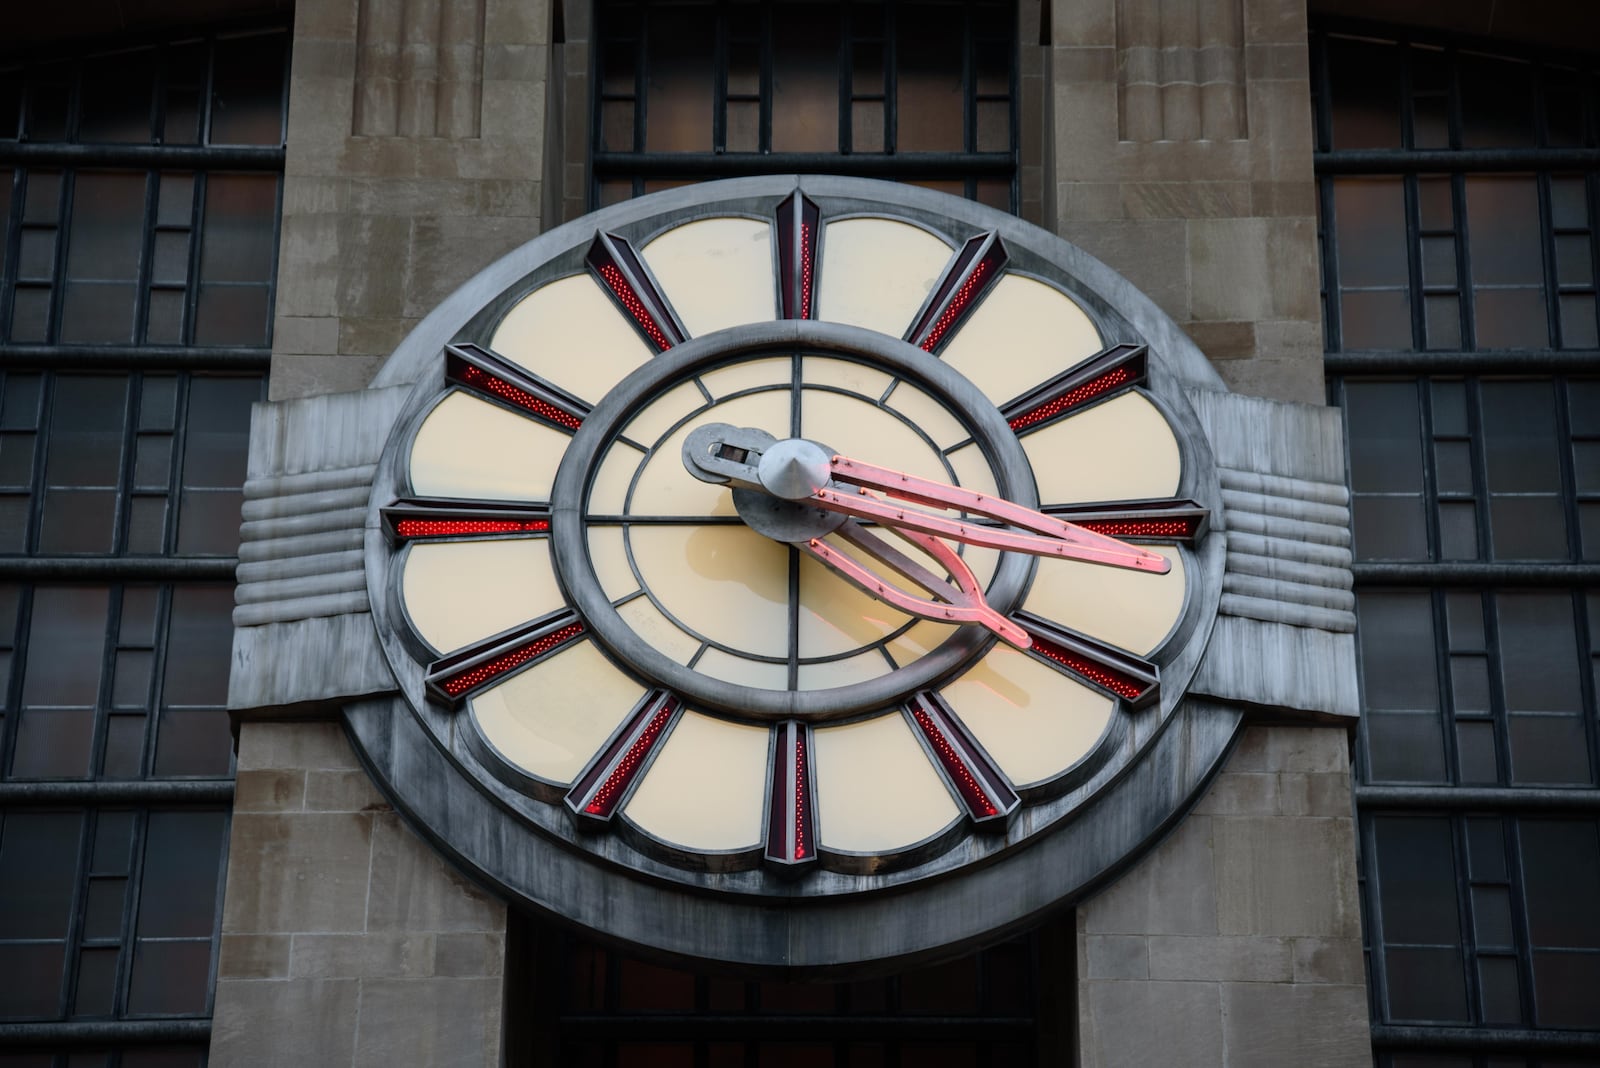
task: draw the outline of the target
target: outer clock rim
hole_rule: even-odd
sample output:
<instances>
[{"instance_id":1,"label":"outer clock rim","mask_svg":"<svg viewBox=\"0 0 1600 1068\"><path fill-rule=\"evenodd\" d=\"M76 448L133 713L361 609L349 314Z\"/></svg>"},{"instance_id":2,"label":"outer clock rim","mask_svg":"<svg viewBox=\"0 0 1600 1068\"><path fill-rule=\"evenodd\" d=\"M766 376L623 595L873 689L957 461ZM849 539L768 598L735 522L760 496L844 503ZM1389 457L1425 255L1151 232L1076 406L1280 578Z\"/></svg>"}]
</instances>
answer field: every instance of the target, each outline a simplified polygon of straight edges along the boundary
<instances>
[{"instance_id":1,"label":"outer clock rim","mask_svg":"<svg viewBox=\"0 0 1600 1068\"><path fill-rule=\"evenodd\" d=\"M960 415L983 451L1003 497L1026 508L1038 507L1035 479L1019 440L990 400L959 372L909 343L865 329L842 324L802 320L779 320L728 328L672 347L627 376L589 413L564 454L552 491L550 544L556 572L567 598L596 638L617 659L652 684L669 688L698 708L764 721L796 718L819 722L883 709L962 670L993 647L995 636L976 626L963 627L933 651L913 663L866 682L817 690L774 690L745 686L706 676L663 655L628 626L599 585L589 555L584 504L605 450L626 423L665 387L711 367L778 354L815 354L856 360L898 373ZM1020 603L1034 571L1034 558L1018 553L1003 553L987 594L990 605L1007 614Z\"/></svg>"}]
</instances>

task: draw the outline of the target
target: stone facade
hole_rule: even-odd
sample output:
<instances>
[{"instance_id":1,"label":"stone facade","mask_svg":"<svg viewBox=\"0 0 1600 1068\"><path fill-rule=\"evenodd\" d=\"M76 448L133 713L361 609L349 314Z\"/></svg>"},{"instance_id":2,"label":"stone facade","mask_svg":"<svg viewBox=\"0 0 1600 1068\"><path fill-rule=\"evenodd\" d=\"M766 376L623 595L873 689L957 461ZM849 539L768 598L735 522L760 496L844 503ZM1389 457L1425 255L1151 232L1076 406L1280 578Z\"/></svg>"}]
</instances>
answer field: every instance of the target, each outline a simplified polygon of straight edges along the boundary
<instances>
[{"instance_id":1,"label":"stone facade","mask_svg":"<svg viewBox=\"0 0 1600 1068\"><path fill-rule=\"evenodd\" d=\"M242 731L210 1064L232 1066L495 1064L499 1059L507 914L504 904L467 882L405 825L372 785L338 726L330 722L249 723Z\"/></svg>"},{"instance_id":2,"label":"stone facade","mask_svg":"<svg viewBox=\"0 0 1600 1068\"><path fill-rule=\"evenodd\" d=\"M588 5L572 3L558 17L545 0L302 0L297 3L272 387L274 400L362 388L404 335L455 286L547 225L583 213L586 193L584 99L588 92ZM1135 0L1050 0L1041 25L1024 11L1021 101L1024 130L1043 133L1024 155L1024 212L1124 273L1192 335L1235 391L1282 400L1321 403L1321 334L1304 4L1296 0L1208 0L1197 22L1193 4ZM506 907L466 881L404 825L367 780L328 707L305 705L283 711L322 719L243 723L211 1064L495 1064L500 1058ZM1078 906L1076 952L1077 1060L1087 1067L1173 1062L1232 1065L1369 1063L1345 727L1251 726L1195 811L1122 876ZM451 39L406 30L430 12ZM1042 1033L1055 1033L1071 1014L1043 1008ZM1046 931L1061 957L1074 947Z\"/></svg>"}]
</instances>

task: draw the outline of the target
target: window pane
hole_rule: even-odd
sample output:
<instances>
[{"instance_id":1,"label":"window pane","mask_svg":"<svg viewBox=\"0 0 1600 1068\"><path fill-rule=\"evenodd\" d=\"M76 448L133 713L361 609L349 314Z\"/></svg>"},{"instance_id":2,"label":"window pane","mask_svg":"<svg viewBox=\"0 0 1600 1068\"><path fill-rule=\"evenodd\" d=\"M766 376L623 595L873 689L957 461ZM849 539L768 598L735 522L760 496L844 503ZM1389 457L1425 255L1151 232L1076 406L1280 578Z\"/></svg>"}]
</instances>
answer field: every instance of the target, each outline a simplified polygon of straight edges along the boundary
<instances>
[{"instance_id":1,"label":"window pane","mask_svg":"<svg viewBox=\"0 0 1600 1068\"><path fill-rule=\"evenodd\" d=\"M715 10L709 6L687 5L653 10L649 17L649 47L645 149L654 152L710 151L712 146L714 52L716 39Z\"/></svg>"},{"instance_id":2,"label":"window pane","mask_svg":"<svg viewBox=\"0 0 1600 1068\"><path fill-rule=\"evenodd\" d=\"M772 8L774 51L772 129L772 150L834 152L839 150L839 118L840 44L837 8L817 5L785 5Z\"/></svg>"},{"instance_id":3,"label":"window pane","mask_svg":"<svg viewBox=\"0 0 1600 1068\"><path fill-rule=\"evenodd\" d=\"M1600 911L1594 907L1600 900L1600 838L1595 821L1526 819L1519 821L1529 933L1534 946L1600 949Z\"/></svg>"},{"instance_id":4,"label":"window pane","mask_svg":"<svg viewBox=\"0 0 1600 1068\"><path fill-rule=\"evenodd\" d=\"M897 92L898 116L896 147L899 152L960 151L965 147L964 136L962 81L963 60L961 35L950 32L951 8L935 5L909 4L898 9Z\"/></svg>"},{"instance_id":5,"label":"window pane","mask_svg":"<svg viewBox=\"0 0 1600 1068\"><path fill-rule=\"evenodd\" d=\"M214 83L211 103L209 144L282 144L283 82L286 35L276 33L220 40L216 46L213 70Z\"/></svg>"},{"instance_id":6,"label":"window pane","mask_svg":"<svg viewBox=\"0 0 1600 1068\"><path fill-rule=\"evenodd\" d=\"M1400 72L1397 50L1394 45L1333 37L1327 38L1327 62L1330 87L1333 148L1398 148L1400 144Z\"/></svg>"},{"instance_id":7,"label":"window pane","mask_svg":"<svg viewBox=\"0 0 1600 1068\"><path fill-rule=\"evenodd\" d=\"M79 172L74 185L72 224L68 250L65 300L60 333L62 342L127 343L132 340L138 276L143 237L145 178L141 173L106 174Z\"/></svg>"},{"instance_id":8,"label":"window pane","mask_svg":"<svg viewBox=\"0 0 1600 1068\"><path fill-rule=\"evenodd\" d=\"M0 940L64 938L68 931L79 856L82 818L79 813L32 813L12 811L4 813L0 828ZM13 984L0 983L0 988Z\"/></svg>"}]
</instances>

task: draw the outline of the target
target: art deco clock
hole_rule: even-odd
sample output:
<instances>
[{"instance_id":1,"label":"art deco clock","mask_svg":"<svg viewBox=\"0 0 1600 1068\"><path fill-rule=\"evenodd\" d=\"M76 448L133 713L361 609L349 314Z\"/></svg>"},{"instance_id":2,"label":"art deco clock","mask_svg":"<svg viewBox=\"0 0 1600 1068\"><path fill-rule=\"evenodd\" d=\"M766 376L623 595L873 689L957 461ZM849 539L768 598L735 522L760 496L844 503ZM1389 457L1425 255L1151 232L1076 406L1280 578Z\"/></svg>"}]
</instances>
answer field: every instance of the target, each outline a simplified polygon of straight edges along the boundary
<instances>
[{"instance_id":1,"label":"art deco clock","mask_svg":"<svg viewBox=\"0 0 1600 1068\"><path fill-rule=\"evenodd\" d=\"M833 965L915 954L1015 924L1111 867L1107 857L1062 865L1060 850L1082 849L1111 807L1182 801L1125 796L1135 772L1176 720L1218 607L1222 535L1207 531L1219 497L1210 454L1182 392L1181 334L1118 277L1046 233L965 202L878 183L784 178L721 183L633 201L560 228L483 274L425 323L385 373L416 379L380 464L372 495L367 575L374 616L405 701L396 707L417 757L388 784L438 842L505 892L635 942L748 964Z\"/></svg>"}]
</instances>

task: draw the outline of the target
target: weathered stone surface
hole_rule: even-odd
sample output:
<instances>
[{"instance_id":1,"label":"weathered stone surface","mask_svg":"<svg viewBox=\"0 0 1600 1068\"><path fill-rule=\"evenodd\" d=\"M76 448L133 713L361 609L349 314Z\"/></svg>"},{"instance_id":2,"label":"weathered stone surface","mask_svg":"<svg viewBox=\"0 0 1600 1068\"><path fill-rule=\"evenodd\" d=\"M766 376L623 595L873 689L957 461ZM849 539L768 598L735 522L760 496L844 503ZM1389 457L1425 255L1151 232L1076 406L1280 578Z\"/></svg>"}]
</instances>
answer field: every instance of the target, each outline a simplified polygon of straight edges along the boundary
<instances>
[{"instance_id":1,"label":"weathered stone surface","mask_svg":"<svg viewBox=\"0 0 1600 1068\"><path fill-rule=\"evenodd\" d=\"M238 979L255 979L286 978L290 972L291 938L287 935L224 934L221 940L218 968L219 974Z\"/></svg>"},{"instance_id":2,"label":"weathered stone surface","mask_svg":"<svg viewBox=\"0 0 1600 1068\"><path fill-rule=\"evenodd\" d=\"M504 906L451 869L437 853L401 822L397 815L387 814L376 817L372 854L372 880L366 909L368 928L375 931L490 931L504 928Z\"/></svg>"},{"instance_id":3,"label":"weathered stone surface","mask_svg":"<svg viewBox=\"0 0 1600 1068\"><path fill-rule=\"evenodd\" d=\"M1293 979L1293 945L1289 939L1267 937L1152 936L1149 940L1149 975L1152 980L1236 981L1240 982L1285 983Z\"/></svg>"},{"instance_id":4,"label":"weathered stone surface","mask_svg":"<svg viewBox=\"0 0 1600 1068\"><path fill-rule=\"evenodd\" d=\"M1103 982L1090 985L1082 1002L1080 1052L1083 1068L1143 1068L1165 1064L1218 1065L1226 1063L1223 1041L1223 1025L1219 986L1213 982Z\"/></svg>"},{"instance_id":5,"label":"weathered stone surface","mask_svg":"<svg viewBox=\"0 0 1600 1068\"><path fill-rule=\"evenodd\" d=\"M1353 848L1348 819L1289 819L1274 817L1213 818L1217 880L1218 926L1222 933L1332 936L1347 935L1357 930Z\"/></svg>"},{"instance_id":6,"label":"weathered stone surface","mask_svg":"<svg viewBox=\"0 0 1600 1068\"><path fill-rule=\"evenodd\" d=\"M252 769L359 769L359 765L339 723L323 721L261 724L248 724L241 728L238 752L238 766L241 771Z\"/></svg>"},{"instance_id":7,"label":"weathered stone surface","mask_svg":"<svg viewBox=\"0 0 1600 1068\"><path fill-rule=\"evenodd\" d=\"M1300 938L1294 940L1294 980L1298 983L1320 983L1344 985L1361 985L1366 981L1361 943L1357 938L1333 939Z\"/></svg>"},{"instance_id":8,"label":"weathered stone surface","mask_svg":"<svg viewBox=\"0 0 1600 1068\"><path fill-rule=\"evenodd\" d=\"M225 932L358 931L366 926L367 865L372 846L372 816L359 813L320 814L312 813L236 813L233 820L224 915Z\"/></svg>"},{"instance_id":9,"label":"weathered stone surface","mask_svg":"<svg viewBox=\"0 0 1600 1068\"><path fill-rule=\"evenodd\" d=\"M308 811L347 812L390 809L390 807L365 773L360 770L318 770L307 773L305 784L305 806Z\"/></svg>"},{"instance_id":10,"label":"weathered stone surface","mask_svg":"<svg viewBox=\"0 0 1600 1068\"><path fill-rule=\"evenodd\" d=\"M1132 935L1084 935L1084 948L1087 979L1151 979L1149 941L1143 937Z\"/></svg>"},{"instance_id":11,"label":"weathered stone surface","mask_svg":"<svg viewBox=\"0 0 1600 1068\"><path fill-rule=\"evenodd\" d=\"M1279 810L1279 784L1277 774L1247 773L1229 771L1217 776L1195 807L1194 812L1213 815L1271 815Z\"/></svg>"},{"instance_id":12,"label":"weathered stone surface","mask_svg":"<svg viewBox=\"0 0 1600 1068\"><path fill-rule=\"evenodd\" d=\"M310 1065L350 1065L355 1052L359 988L354 980L247 980L218 983L209 1064L218 1068L305 1068Z\"/></svg>"},{"instance_id":13,"label":"weathered stone surface","mask_svg":"<svg viewBox=\"0 0 1600 1068\"><path fill-rule=\"evenodd\" d=\"M289 974L296 978L316 978L425 977L433 974L435 962L435 935L422 933L382 934L364 932L359 934L334 935L300 934L293 935Z\"/></svg>"},{"instance_id":14,"label":"weathered stone surface","mask_svg":"<svg viewBox=\"0 0 1600 1068\"><path fill-rule=\"evenodd\" d=\"M234 808L236 812L269 812L299 810L304 806L305 786L305 772L280 769L240 770L236 778Z\"/></svg>"},{"instance_id":15,"label":"weathered stone surface","mask_svg":"<svg viewBox=\"0 0 1600 1068\"><path fill-rule=\"evenodd\" d=\"M495 976L503 973L505 956L505 935L497 931L484 932L442 933L435 936L436 944L434 974L441 976Z\"/></svg>"},{"instance_id":16,"label":"weathered stone surface","mask_svg":"<svg viewBox=\"0 0 1600 1068\"><path fill-rule=\"evenodd\" d=\"M1365 992L1361 986L1326 986L1261 983L1229 983L1221 986L1224 1036L1229 1068L1279 1068L1290 1064L1315 1065L1319 1068L1365 1068L1372 1063Z\"/></svg>"},{"instance_id":17,"label":"weathered stone surface","mask_svg":"<svg viewBox=\"0 0 1600 1068\"><path fill-rule=\"evenodd\" d=\"M402 1064L412 1068L497 1064L499 1058L501 985L498 979L488 978L370 979L360 987L361 1032L353 1064L361 1068L391 1068Z\"/></svg>"},{"instance_id":18,"label":"weathered stone surface","mask_svg":"<svg viewBox=\"0 0 1600 1068\"><path fill-rule=\"evenodd\" d=\"M1192 815L1123 877L1082 906L1086 934L1208 934L1217 932L1217 904L1212 849L1212 818ZM1172 893L1172 887L1183 887L1183 893Z\"/></svg>"}]
</instances>

